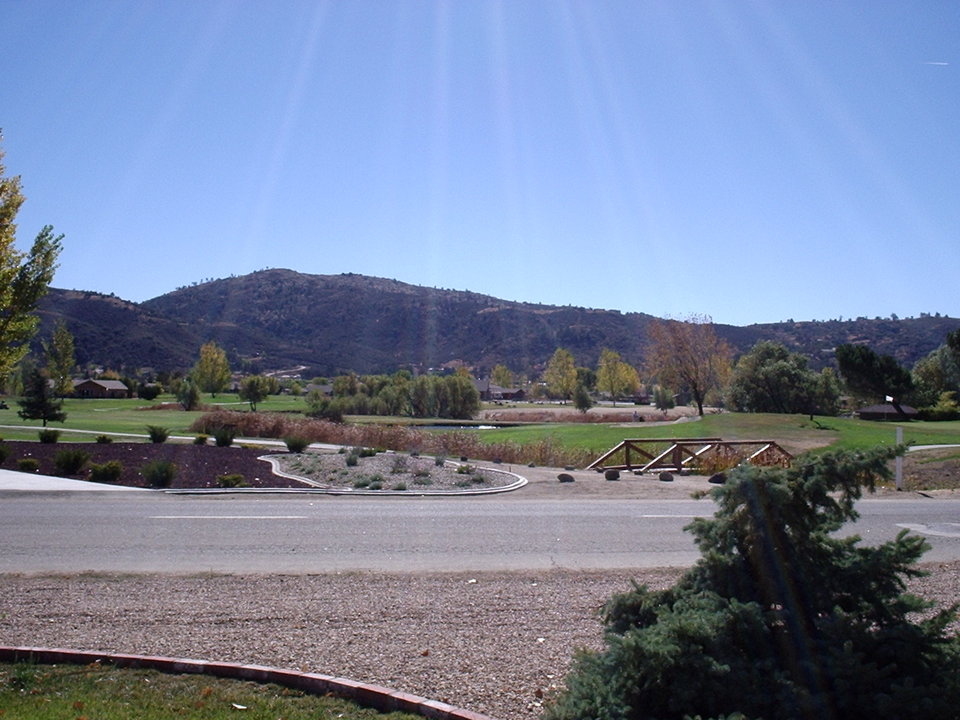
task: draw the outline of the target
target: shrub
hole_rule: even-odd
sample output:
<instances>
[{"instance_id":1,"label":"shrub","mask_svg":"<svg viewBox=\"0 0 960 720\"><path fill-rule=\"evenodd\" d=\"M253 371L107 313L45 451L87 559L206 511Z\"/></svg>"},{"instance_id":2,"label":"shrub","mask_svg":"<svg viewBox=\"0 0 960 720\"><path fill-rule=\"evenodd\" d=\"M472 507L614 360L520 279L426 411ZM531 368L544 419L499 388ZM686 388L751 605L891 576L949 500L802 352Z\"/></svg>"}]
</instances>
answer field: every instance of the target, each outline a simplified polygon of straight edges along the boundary
<instances>
[{"instance_id":1,"label":"shrub","mask_svg":"<svg viewBox=\"0 0 960 720\"><path fill-rule=\"evenodd\" d=\"M419 476L419 475L414 478L413 482L415 485L428 486L433 484L433 480L428 476Z\"/></svg>"},{"instance_id":2,"label":"shrub","mask_svg":"<svg viewBox=\"0 0 960 720\"><path fill-rule=\"evenodd\" d=\"M302 436L289 436L284 438L284 442L289 452L294 453L301 453L310 445L310 441L306 438Z\"/></svg>"},{"instance_id":3,"label":"shrub","mask_svg":"<svg viewBox=\"0 0 960 720\"><path fill-rule=\"evenodd\" d=\"M446 461L446 457L442 455L437 455L434 459L435 466L439 467L443 467Z\"/></svg>"},{"instance_id":4,"label":"shrub","mask_svg":"<svg viewBox=\"0 0 960 720\"><path fill-rule=\"evenodd\" d=\"M8 458L11 451L9 447L5 444L0 444L0 465Z\"/></svg>"},{"instance_id":5,"label":"shrub","mask_svg":"<svg viewBox=\"0 0 960 720\"><path fill-rule=\"evenodd\" d=\"M369 486L370 482L370 478L359 478L354 481L353 486L355 488L365 488Z\"/></svg>"},{"instance_id":6,"label":"shrub","mask_svg":"<svg viewBox=\"0 0 960 720\"><path fill-rule=\"evenodd\" d=\"M122 474L123 467L121 462L117 460L111 460L101 464L91 463L89 467L89 479L94 482L103 483L114 483L118 481Z\"/></svg>"},{"instance_id":7,"label":"shrub","mask_svg":"<svg viewBox=\"0 0 960 720\"><path fill-rule=\"evenodd\" d=\"M399 474L406 473L408 468L408 458L403 455L395 455L392 460L390 473L395 474Z\"/></svg>"},{"instance_id":8,"label":"shrub","mask_svg":"<svg viewBox=\"0 0 960 720\"><path fill-rule=\"evenodd\" d=\"M61 433L57 430L51 429L43 429L38 432L39 442L46 444L53 444L57 442Z\"/></svg>"},{"instance_id":9,"label":"shrub","mask_svg":"<svg viewBox=\"0 0 960 720\"><path fill-rule=\"evenodd\" d=\"M169 429L160 426L152 425L148 425L146 429L151 443L158 444L164 443L169 438Z\"/></svg>"},{"instance_id":10,"label":"shrub","mask_svg":"<svg viewBox=\"0 0 960 720\"><path fill-rule=\"evenodd\" d=\"M209 439L207 435L203 434L199 434L194 438L193 443L195 445L206 445Z\"/></svg>"},{"instance_id":11,"label":"shrub","mask_svg":"<svg viewBox=\"0 0 960 720\"><path fill-rule=\"evenodd\" d=\"M471 477L471 481L475 484L483 484L486 482L486 478L482 475L477 473Z\"/></svg>"},{"instance_id":12,"label":"shrub","mask_svg":"<svg viewBox=\"0 0 960 720\"><path fill-rule=\"evenodd\" d=\"M166 460L156 460L147 464L141 468L141 473L150 486L160 488L169 487L176 475L177 469L175 465L171 462Z\"/></svg>"},{"instance_id":13,"label":"shrub","mask_svg":"<svg viewBox=\"0 0 960 720\"><path fill-rule=\"evenodd\" d=\"M232 474L225 474L216 476L218 487L225 488L231 488L248 487L249 485L242 474L236 473Z\"/></svg>"},{"instance_id":14,"label":"shrub","mask_svg":"<svg viewBox=\"0 0 960 720\"><path fill-rule=\"evenodd\" d=\"M368 487L371 490L380 490L384 487L382 481L376 480L371 480Z\"/></svg>"},{"instance_id":15,"label":"shrub","mask_svg":"<svg viewBox=\"0 0 960 720\"><path fill-rule=\"evenodd\" d=\"M358 448L354 448L354 450L361 458L370 457L374 457L378 453L378 449L367 447L360 447Z\"/></svg>"},{"instance_id":16,"label":"shrub","mask_svg":"<svg viewBox=\"0 0 960 720\"><path fill-rule=\"evenodd\" d=\"M40 464L38 459L32 458L21 458L17 460L17 470L23 472L37 472Z\"/></svg>"},{"instance_id":17,"label":"shrub","mask_svg":"<svg viewBox=\"0 0 960 720\"><path fill-rule=\"evenodd\" d=\"M406 483L402 482L397 482L392 488L392 490L397 491L406 491L407 487Z\"/></svg>"},{"instance_id":18,"label":"shrub","mask_svg":"<svg viewBox=\"0 0 960 720\"><path fill-rule=\"evenodd\" d=\"M234 428L226 427L222 427L214 430L214 439L216 447L228 447L232 445L236 435L236 431Z\"/></svg>"},{"instance_id":19,"label":"shrub","mask_svg":"<svg viewBox=\"0 0 960 720\"><path fill-rule=\"evenodd\" d=\"M113 442L113 437L106 435L98 435L94 441L98 444L109 444Z\"/></svg>"},{"instance_id":20,"label":"shrub","mask_svg":"<svg viewBox=\"0 0 960 720\"><path fill-rule=\"evenodd\" d=\"M933 613L929 603L905 592L906 580L922 574L915 565L928 547L923 538L903 532L893 540L869 546L836 532L859 516L854 507L864 491L890 476L889 462L898 450L884 448L858 453L835 452L798 460L792 468L739 467L728 474L726 483L709 491L718 508L713 518L697 518L689 526L702 557L673 587L658 591L643 586L613 597L604 607L605 649L580 653L562 691L545 713L546 720L718 717L741 713L746 717L779 720L802 718L952 718L960 702L960 638L945 634L955 617L955 607Z\"/></svg>"},{"instance_id":21,"label":"shrub","mask_svg":"<svg viewBox=\"0 0 960 720\"><path fill-rule=\"evenodd\" d=\"M359 460L359 456L351 452L351 453L346 456L345 462L348 467L354 467L358 465Z\"/></svg>"},{"instance_id":22,"label":"shrub","mask_svg":"<svg viewBox=\"0 0 960 720\"><path fill-rule=\"evenodd\" d=\"M58 473L68 475L75 475L79 474L88 461L90 457L89 453L83 450L71 448L60 450L56 453L53 460L54 465Z\"/></svg>"}]
</instances>

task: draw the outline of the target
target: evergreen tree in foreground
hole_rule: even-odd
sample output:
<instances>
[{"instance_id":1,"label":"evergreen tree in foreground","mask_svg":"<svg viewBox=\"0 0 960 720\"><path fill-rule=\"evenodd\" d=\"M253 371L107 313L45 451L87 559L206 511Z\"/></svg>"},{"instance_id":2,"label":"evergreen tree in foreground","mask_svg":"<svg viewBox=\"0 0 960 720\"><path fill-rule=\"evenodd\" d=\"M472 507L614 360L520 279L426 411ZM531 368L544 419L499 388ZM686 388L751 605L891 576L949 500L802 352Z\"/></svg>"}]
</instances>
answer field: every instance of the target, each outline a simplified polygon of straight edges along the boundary
<instances>
[{"instance_id":1,"label":"evergreen tree in foreground","mask_svg":"<svg viewBox=\"0 0 960 720\"><path fill-rule=\"evenodd\" d=\"M960 640L945 633L955 614L955 606L919 620L916 613L930 609L930 603L905 592L905 579L922 574L914 565L928 547L922 538L902 533L894 540L875 547L860 546L858 537L836 537L833 533L858 516L853 506L865 488L872 490L877 480L889 477L888 462L897 452L891 448L862 453L839 452L805 460L786 470L745 466L732 471L726 484L711 491L719 507L714 517L695 520L689 527L703 556L672 588L656 592L642 587L612 598L605 607L606 647L602 652L580 652L562 694L548 707L547 720L740 717L770 720L913 718L936 720L960 717Z\"/></svg>"}]
</instances>

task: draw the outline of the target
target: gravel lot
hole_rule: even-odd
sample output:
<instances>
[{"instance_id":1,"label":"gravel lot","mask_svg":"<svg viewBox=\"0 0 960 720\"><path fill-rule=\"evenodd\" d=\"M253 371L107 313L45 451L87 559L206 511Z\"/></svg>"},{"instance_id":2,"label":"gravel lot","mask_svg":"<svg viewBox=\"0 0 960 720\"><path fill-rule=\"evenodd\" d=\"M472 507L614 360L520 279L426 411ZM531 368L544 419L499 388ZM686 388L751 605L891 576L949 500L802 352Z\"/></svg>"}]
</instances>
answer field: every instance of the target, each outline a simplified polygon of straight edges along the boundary
<instances>
[{"instance_id":1,"label":"gravel lot","mask_svg":"<svg viewBox=\"0 0 960 720\"><path fill-rule=\"evenodd\" d=\"M361 573L298 576L4 576L0 585L0 644L48 646L222 660L299 669L378 683L508 720L530 719L539 715L543 696L549 696L568 670L573 652L579 647L600 647L602 631L597 612L609 595L629 589L632 579L660 588L672 583L680 570L656 569L636 572L570 572L406 575ZM931 575L913 584L918 592L943 604L953 602L960 591L960 563L930 566Z\"/></svg>"}]
</instances>

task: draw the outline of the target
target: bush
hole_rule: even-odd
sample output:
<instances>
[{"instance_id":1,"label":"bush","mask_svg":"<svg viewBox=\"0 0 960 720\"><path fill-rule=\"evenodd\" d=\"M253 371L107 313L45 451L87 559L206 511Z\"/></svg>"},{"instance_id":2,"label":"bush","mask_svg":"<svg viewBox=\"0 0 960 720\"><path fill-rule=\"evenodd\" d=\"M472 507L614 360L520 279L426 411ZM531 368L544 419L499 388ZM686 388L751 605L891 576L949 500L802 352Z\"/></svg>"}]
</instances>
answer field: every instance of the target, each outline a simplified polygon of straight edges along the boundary
<instances>
[{"instance_id":1,"label":"bush","mask_svg":"<svg viewBox=\"0 0 960 720\"><path fill-rule=\"evenodd\" d=\"M17 460L17 470L23 472L38 472L40 463L38 459L32 458L21 458Z\"/></svg>"},{"instance_id":2,"label":"bush","mask_svg":"<svg viewBox=\"0 0 960 720\"><path fill-rule=\"evenodd\" d=\"M6 460L9 455L11 451L9 447L5 444L0 444L0 465Z\"/></svg>"},{"instance_id":3,"label":"bush","mask_svg":"<svg viewBox=\"0 0 960 720\"><path fill-rule=\"evenodd\" d=\"M216 447L228 447L232 445L236 435L236 430L228 427L222 427L214 430L214 439Z\"/></svg>"},{"instance_id":4,"label":"bush","mask_svg":"<svg viewBox=\"0 0 960 720\"><path fill-rule=\"evenodd\" d=\"M207 435L203 434L199 434L194 438L193 443L195 445L206 445L209 439Z\"/></svg>"},{"instance_id":5,"label":"bush","mask_svg":"<svg viewBox=\"0 0 960 720\"><path fill-rule=\"evenodd\" d=\"M301 453L310 445L310 441L306 438L301 436L289 436L284 438L285 445L290 453Z\"/></svg>"},{"instance_id":6,"label":"bush","mask_svg":"<svg viewBox=\"0 0 960 720\"><path fill-rule=\"evenodd\" d=\"M406 483L402 482L397 482L391 489L395 491L406 491L407 487Z\"/></svg>"},{"instance_id":7,"label":"bush","mask_svg":"<svg viewBox=\"0 0 960 720\"><path fill-rule=\"evenodd\" d=\"M446 459L444 455L435 456L434 461L435 466L439 467L443 467L445 465Z\"/></svg>"},{"instance_id":8,"label":"bush","mask_svg":"<svg viewBox=\"0 0 960 720\"><path fill-rule=\"evenodd\" d=\"M371 482L369 478L358 478L353 482L353 487L358 489L365 488L369 486Z\"/></svg>"},{"instance_id":9,"label":"bush","mask_svg":"<svg viewBox=\"0 0 960 720\"><path fill-rule=\"evenodd\" d=\"M148 425L146 429L151 443L158 444L164 443L169 438L169 429L160 426Z\"/></svg>"},{"instance_id":10,"label":"bush","mask_svg":"<svg viewBox=\"0 0 960 720\"><path fill-rule=\"evenodd\" d=\"M113 438L107 435L98 435L94 441L98 444L109 444L113 442Z\"/></svg>"},{"instance_id":11,"label":"bush","mask_svg":"<svg viewBox=\"0 0 960 720\"><path fill-rule=\"evenodd\" d=\"M373 490L381 490L383 487L383 482L379 480L371 480L369 484L368 489Z\"/></svg>"},{"instance_id":12,"label":"bush","mask_svg":"<svg viewBox=\"0 0 960 720\"><path fill-rule=\"evenodd\" d=\"M90 464L89 471L89 479L94 482L103 483L114 483L118 481L122 475L123 467L121 462L116 460L112 460L101 464L94 463Z\"/></svg>"},{"instance_id":13,"label":"bush","mask_svg":"<svg viewBox=\"0 0 960 720\"><path fill-rule=\"evenodd\" d=\"M170 487L178 469L172 462L165 460L156 460L147 464L141 468L141 473L150 486L160 488Z\"/></svg>"},{"instance_id":14,"label":"bush","mask_svg":"<svg viewBox=\"0 0 960 720\"><path fill-rule=\"evenodd\" d=\"M702 558L672 587L659 591L640 586L612 598L604 608L605 648L598 652L584 651L577 657L565 689L547 709L545 720L712 717L743 713L746 717L782 720L817 717L862 720L884 717L905 720L956 717L960 698L960 638L945 633L955 617L954 607L932 613L929 603L905 592L906 579L922 574L914 565L928 547L923 538L902 532L893 541L862 547L857 537L838 537L836 531L859 516L854 508L863 491L890 477L889 463L897 449L883 448L861 453L836 452L799 460L790 469L743 466L729 472L726 483L709 491L718 506L714 518L696 518L689 526Z\"/></svg>"},{"instance_id":15,"label":"bush","mask_svg":"<svg viewBox=\"0 0 960 720\"><path fill-rule=\"evenodd\" d=\"M351 452L351 453L346 456L345 460L346 466L350 467L354 467L358 465L359 461L359 456Z\"/></svg>"},{"instance_id":16,"label":"bush","mask_svg":"<svg viewBox=\"0 0 960 720\"><path fill-rule=\"evenodd\" d=\"M60 450L56 453L53 460L54 466L59 474L72 475L78 475L89 460L90 456L88 452L80 449L71 448Z\"/></svg>"},{"instance_id":17,"label":"bush","mask_svg":"<svg viewBox=\"0 0 960 720\"><path fill-rule=\"evenodd\" d=\"M402 474L407 472L408 468L408 458L403 455L395 455L392 460L390 474Z\"/></svg>"},{"instance_id":18,"label":"bush","mask_svg":"<svg viewBox=\"0 0 960 720\"><path fill-rule=\"evenodd\" d=\"M51 429L43 429L38 432L39 442L46 444L53 444L57 442L61 433L57 430Z\"/></svg>"},{"instance_id":19,"label":"bush","mask_svg":"<svg viewBox=\"0 0 960 720\"><path fill-rule=\"evenodd\" d=\"M248 487L249 485L242 474L236 473L232 474L217 475L217 481L218 487L225 488L231 488Z\"/></svg>"}]
</instances>

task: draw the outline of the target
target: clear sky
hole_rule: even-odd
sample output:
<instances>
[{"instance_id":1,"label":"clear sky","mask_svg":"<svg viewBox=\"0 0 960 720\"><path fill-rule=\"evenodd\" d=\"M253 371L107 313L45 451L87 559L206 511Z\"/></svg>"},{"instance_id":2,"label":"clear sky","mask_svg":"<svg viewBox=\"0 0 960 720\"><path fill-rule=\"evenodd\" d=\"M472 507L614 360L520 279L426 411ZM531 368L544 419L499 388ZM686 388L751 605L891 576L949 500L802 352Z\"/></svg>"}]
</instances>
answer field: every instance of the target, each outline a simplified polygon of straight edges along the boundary
<instances>
[{"instance_id":1,"label":"clear sky","mask_svg":"<svg viewBox=\"0 0 960 720\"><path fill-rule=\"evenodd\" d=\"M352 272L524 301L644 312L674 318L697 312L731 324L864 316L960 314L960 1L808 0L503 0L339 0L335 2L280 0L0 0L0 116L8 174L21 174L26 201L18 219L18 244L25 249L45 223L67 236L55 287L95 290L139 302L194 282L275 267L317 274Z\"/></svg>"}]
</instances>

